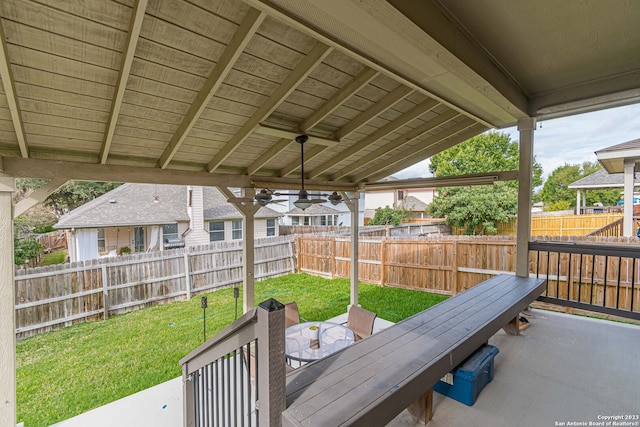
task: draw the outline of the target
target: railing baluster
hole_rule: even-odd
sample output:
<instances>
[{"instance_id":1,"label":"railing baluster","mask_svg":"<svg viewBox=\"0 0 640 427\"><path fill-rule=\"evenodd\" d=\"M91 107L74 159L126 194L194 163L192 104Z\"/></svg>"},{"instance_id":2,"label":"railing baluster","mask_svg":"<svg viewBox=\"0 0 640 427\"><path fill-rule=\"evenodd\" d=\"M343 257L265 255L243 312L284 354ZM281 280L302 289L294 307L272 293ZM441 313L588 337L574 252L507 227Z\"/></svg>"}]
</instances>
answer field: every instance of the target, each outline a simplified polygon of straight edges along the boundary
<instances>
[{"instance_id":1,"label":"railing baluster","mask_svg":"<svg viewBox=\"0 0 640 427\"><path fill-rule=\"evenodd\" d=\"M604 273L603 292L603 300L602 307L606 306L606 297L607 279L608 271L609 255L605 256L605 268Z\"/></svg>"},{"instance_id":2,"label":"railing baluster","mask_svg":"<svg viewBox=\"0 0 640 427\"><path fill-rule=\"evenodd\" d=\"M578 290L578 296L577 301L581 301L581 297L582 279L582 273L583 259L583 255L581 252L580 256L579 267L579 271Z\"/></svg>"},{"instance_id":3,"label":"railing baluster","mask_svg":"<svg viewBox=\"0 0 640 427\"><path fill-rule=\"evenodd\" d=\"M559 284L560 280L561 260L561 253L557 251L557 267L556 272L557 276L556 285L556 297L560 299Z\"/></svg>"},{"instance_id":4,"label":"railing baluster","mask_svg":"<svg viewBox=\"0 0 640 427\"><path fill-rule=\"evenodd\" d=\"M595 285L595 263L596 255L591 255L592 257L592 267L591 278L590 297L590 304L593 304L593 296Z\"/></svg>"},{"instance_id":5,"label":"railing baluster","mask_svg":"<svg viewBox=\"0 0 640 427\"><path fill-rule=\"evenodd\" d=\"M565 299L570 300L571 298L571 276L572 278L571 272L572 254L569 253L568 256L567 278L567 298Z\"/></svg>"},{"instance_id":6,"label":"railing baluster","mask_svg":"<svg viewBox=\"0 0 640 427\"><path fill-rule=\"evenodd\" d=\"M635 283L636 270L635 265L636 260L634 257L632 260L632 270L631 289L630 310L631 311L635 310L634 309L634 303Z\"/></svg>"},{"instance_id":7,"label":"railing baluster","mask_svg":"<svg viewBox=\"0 0 640 427\"><path fill-rule=\"evenodd\" d=\"M622 257L618 257L618 279L617 284L616 303L616 307L618 310L619 306L620 291L621 285L621 275Z\"/></svg>"}]
</instances>

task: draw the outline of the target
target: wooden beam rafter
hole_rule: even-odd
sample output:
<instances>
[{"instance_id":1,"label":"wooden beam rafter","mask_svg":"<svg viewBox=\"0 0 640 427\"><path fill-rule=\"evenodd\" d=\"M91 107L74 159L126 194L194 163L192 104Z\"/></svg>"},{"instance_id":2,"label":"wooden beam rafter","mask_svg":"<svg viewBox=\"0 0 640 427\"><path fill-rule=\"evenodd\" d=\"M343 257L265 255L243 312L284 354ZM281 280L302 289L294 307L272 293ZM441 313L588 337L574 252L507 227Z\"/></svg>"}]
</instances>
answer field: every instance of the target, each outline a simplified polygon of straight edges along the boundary
<instances>
[{"instance_id":1,"label":"wooden beam rafter","mask_svg":"<svg viewBox=\"0 0 640 427\"><path fill-rule=\"evenodd\" d=\"M283 82L262 105L255 113L252 117L248 119L240 129L213 158L207 165L208 172L212 173L247 139L257 125L271 114L295 89L313 70L316 66L320 64L331 51L330 47L322 43L317 43L307 56L305 56Z\"/></svg>"},{"instance_id":2,"label":"wooden beam rafter","mask_svg":"<svg viewBox=\"0 0 640 427\"><path fill-rule=\"evenodd\" d=\"M179 149L217 91L264 20L267 15L251 7L227 46L186 114L159 160L159 167L163 169L167 167Z\"/></svg>"},{"instance_id":3,"label":"wooden beam rafter","mask_svg":"<svg viewBox=\"0 0 640 427\"><path fill-rule=\"evenodd\" d=\"M409 88L401 85L391 92L386 95L379 101L369 108L361 113L348 123L334 133L334 137L339 140L356 130L383 112L392 107L413 91Z\"/></svg>"},{"instance_id":4,"label":"wooden beam rafter","mask_svg":"<svg viewBox=\"0 0 640 427\"><path fill-rule=\"evenodd\" d=\"M383 156L393 150L418 138L428 132L460 115L457 111L451 110L437 116L390 142L386 143L377 149L364 156L356 162L341 170L331 176L330 180L337 180L347 175L351 172Z\"/></svg>"},{"instance_id":5,"label":"wooden beam rafter","mask_svg":"<svg viewBox=\"0 0 640 427\"><path fill-rule=\"evenodd\" d=\"M383 165L374 166L351 178L360 181L366 180L370 182L376 181L415 164L432 156L478 134L487 129L483 124L479 124L471 119L466 119L450 127L429 138L424 141L424 148L418 151L411 152L403 151L389 158L384 159Z\"/></svg>"},{"instance_id":6,"label":"wooden beam rafter","mask_svg":"<svg viewBox=\"0 0 640 427\"><path fill-rule=\"evenodd\" d=\"M330 114L350 97L376 77L378 75L378 71L370 68L365 68L342 88L336 93L319 108L306 118L300 126L300 128L304 134L323 120L327 116Z\"/></svg>"},{"instance_id":7,"label":"wooden beam rafter","mask_svg":"<svg viewBox=\"0 0 640 427\"><path fill-rule=\"evenodd\" d=\"M26 138L22 116L15 85L13 74L10 63L4 30L0 20L0 75L8 105L21 156L24 158L29 158L29 149Z\"/></svg>"},{"instance_id":8,"label":"wooden beam rafter","mask_svg":"<svg viewBox=\"0 0 640 427\"><path fill-rule=\"evenodd\" d=\"M110 110L108 121L99 156L99 162L106 165L120 111L124 97L124 94L129 77L145 13L147 5L147 0L136 0L134 5L132 17L130 22L126 46L124 51L115 91Z\"/></svg>"},{"instance_id":9,"label":"wooden beam rafter","mask_svg":"<svg viewBox=\"0 0 640 427\"><path fill-rule=\"evenodd\" d=\"M35 205L42 202L50 195L66 183L68 180L63 177L56 177L42 187L36 190L26 197L18 202L14 207L13 217L14 219Z\"/></svg>"},{"instance_id":10,"label":"wooden beam rafter","mask_svg":"<svg viewBox=\"0 0 640 427\"><path fill-rule=\"evenodd\" d=\"M305 174L309 178L316 178L329 169L344 161L358 152L375 142L398 129L437 106L439 102L429 99L417 105L410 110L375 131L357 143L339 153L313 170Z\"/></svg>"}]
</instances>

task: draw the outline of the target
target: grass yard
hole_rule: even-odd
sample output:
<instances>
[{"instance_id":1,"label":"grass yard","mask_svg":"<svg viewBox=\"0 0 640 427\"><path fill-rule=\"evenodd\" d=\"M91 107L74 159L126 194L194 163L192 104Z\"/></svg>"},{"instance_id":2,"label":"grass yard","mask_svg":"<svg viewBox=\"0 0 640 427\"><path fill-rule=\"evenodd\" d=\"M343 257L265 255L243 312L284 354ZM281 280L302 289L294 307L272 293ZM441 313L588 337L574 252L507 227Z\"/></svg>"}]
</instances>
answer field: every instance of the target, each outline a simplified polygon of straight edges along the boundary
<instances>
[{"instance_id":1,"label":"grass yard","mask_svg":"<svg viewBox=\"0 0 640 427\"><path fill-rule=\"evenodd\" d=\"M41 262L40 262L39 266L45 266L59 264L64 263L67 257L67 250L61 250L59 251L55 251L44 255Z\"/></svg>"},{"instance_id":2,"label":"grass yard","mask_svg":"<svg viewBox=\"0 0 640 427\"><path fill-rule=\"evenodd\" d=\"M17 373L18 421L30 427L46 426L182 375L178 360L202 343L203 326L200 295L189 300L153 307L110 318L106 321L87 322L24 340L17 344ZM256 283L255 294L256 304L271 297L283 303L297 301L301 316L309 320L324 320L345 312L349 299L349 281L345 279L329 280L303 274L293 274ZM397 322L444 300L445 296L366 284L359 284L359 302L365 308L376 312L382 318ZM206 320L208 338L234 321L235 307L232 288L207 294L209 304ZM242 313L242 293L238 301L238 312Z\"/></svg>"}]
</instances>

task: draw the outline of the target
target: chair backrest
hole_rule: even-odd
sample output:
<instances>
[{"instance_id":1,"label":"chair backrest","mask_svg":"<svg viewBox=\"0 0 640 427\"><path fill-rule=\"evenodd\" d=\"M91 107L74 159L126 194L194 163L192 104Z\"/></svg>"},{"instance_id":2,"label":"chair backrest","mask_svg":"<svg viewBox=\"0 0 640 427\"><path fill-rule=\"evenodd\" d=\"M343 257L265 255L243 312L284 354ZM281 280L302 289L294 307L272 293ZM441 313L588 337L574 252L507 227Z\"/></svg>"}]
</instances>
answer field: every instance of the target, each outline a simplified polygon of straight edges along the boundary
<instances>
[{"instance_id":1,"label":"chair backrest","mask_svg":"<svg viewBox=\"0 0 640 427\"><path fill-rule=\"evenodd\" d=\"M348 314L347 327L355 332L358 339L362 339L372 335L373 325L377 314L362 308L354 305L350 309Z\"/></svg>"},{"instance_id":2,"label":"chair backrest","mask_svg":"<svg viewBox=\"0 0 640 427\"><path fill-rule=\"evenodd\" d=\"M284 304L285 308L285 328L295 325L300 323L300 318L297 304L296 301Z\"/></svg>"}]
</instances>

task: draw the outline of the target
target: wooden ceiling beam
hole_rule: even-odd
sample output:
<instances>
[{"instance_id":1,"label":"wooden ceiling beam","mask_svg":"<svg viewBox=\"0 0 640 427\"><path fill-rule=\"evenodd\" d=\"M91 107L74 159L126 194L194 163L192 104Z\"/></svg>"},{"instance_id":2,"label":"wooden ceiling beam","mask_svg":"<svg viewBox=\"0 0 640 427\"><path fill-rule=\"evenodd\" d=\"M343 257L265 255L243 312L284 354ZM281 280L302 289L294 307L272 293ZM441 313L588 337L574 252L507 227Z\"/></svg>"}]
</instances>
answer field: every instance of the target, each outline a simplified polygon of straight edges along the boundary
<instances>
[{"instance_id":1,"label":"wooden ceiling beam","mask_svg":"<svg viewBox=\"0 0 640 427\"><path fill-rule=\"evenodd\" d=\"M4 31L0 20L0 78L1 78L15 133L17 138L20 154L24 158L29 158L29 148L26 139L22 115L17 96L13 74L10 63Z\"/></svg>"},{"instance_id":2,"label":"wooden ceiling beam","mask_svg":"<svg viewBox=\"0 0 640 427\"><path fill-rule=\"evenodd\" d=\"M259 124L259 123L265 119L289 96L301 82L305 80L317 65L318 66L331 51L330 47L322 43L317 43L311 51L302 60L287 77L282 84L278 86L272 94L262 105L251 118L249 118L236 134L235 133L218 154L216 154L207 166L208 172L212 173L244 142Z\"/></svg>"},{"instance_id":3,"label":"wooden ceiling beam","mask_svg":"<svg viewBox=\"0 0 640 427\"><path fill-rule=\"evenodd\" d=\"M393 106L403 99L409 94L413 92L411 89L406 86L400 85L396 89L389 93L371 107L360 114L348 123L334 133L334 137L339 140L356 130L380 114Z\"/></svg>"},{"instance_id":4,"label":"wooden ceiling beam","mask_svg":"<svg viewBox=\"0 0 640 427\"><path fill-rule=\"evenodd\" d=\"M204 111L214 95L217 91L264 20L267 15L251 7L227 46L186 114L159 160L159 167L163 169L167 167L182 145L193 127Z\"/></svg>"},{"instance_id":5,"label":"wooden ceiling beam","mask_svg":"<svg viewBox=\"0 0 640 427\"><path fill-rule=\"evenodd\" d=\"M66 183L68 180L63 177L56 177L46 184L33 192L28 196L19 201L14 207L13 218L14 219L25 212L29 209L37 204L42 202L50 195Z\"/></svg>"},{"instance_id":6,"label":"wooden ceiling beam","mask_svg":"<svg viewBox=\"0 0 640 427\"><path fill-rule=\"evenodd\" d=\"M64 177L68 179L109 182L127 182L184 185L220 186L235 187L251 187L252 183L248 176L231 174L213 174L203 171L192 171L173 169L163 169L147 167L65 161L37 159L25 159L18 157L3 157L4 174L14 177L54 179L58 177Z\"/></svg>"},{"instance_id":7,"label":"wooden ceiling beam","mask_svg":"<svg viewBox=\"0 0 640 427\"><path fill-rule=\"evenodd\" d=\"M336 93L319 108L306 118L300 126L300 129L305 133L315 126L353 95L377 76L379 72L370 68L365 68L342 88Z\"/></svg>"},{"instance_id":8,"label":"wooden ceiling beam","mask_svg":"<svg viewBox=\"0 0 640 427\"><path fill-rule=\"evenodd\" d=\"M281 138L287 138L293 141L298 136L305 133L308 137L307 142L311 144L317 144L331 147L336 145L340 142L334 139L317 136L300 131L296 131L263 124L259 124L255 129L254 132L259 134L273 136Z\"/></svg>"},{"instance_id":9,"label":"wooden ceiling beam","mask_svg":"<svg viewBox=\"0 0 640 427\"><path fill-rule=\"evenodd\" d=\"M392 141L371 152L352 164L331 176L330 180L337 180L347 175L351 172L385 155L391 151L396 149L410 142L460 115L456 110L449 110L448 111L435 117Z\"/></svg>"},{"instance_id":10,"label":"wooden ceiling beam","mask_svg":"<svg viewBox=\"0 0 640 427\"><path fill-rule=\"evenodd\" d=\"M136 0L134 5L133 12L130 22L126 46L124 51L115 91L103 140L99 156L99 163L106 164L108 157L123 100L133 61L147 5L147 0Z\"/></svg>"},{"instance_id":11,"label":"wooden ceiling beam","mask_svg":"<svg viewBox=\"0 0 640 427\"><path fill-rule=\"evenodd\" d=\"M432 109L439 104L436 100L429 99L417 105L410 110L375 131L363 139L359 142L344 150L315 169L307 173L305 177L312 178L316 178L329 169L344 161L358 152L401 127Z\"/></svg>"},{"instance_id":12,"label":"wooden ceiling beam","mask_svg":"<svg viewBox=\"0 0 640 427\"><path fill-rule=\"evenodd\" d=\"M285 177L302 166L299 159L293 162L292 162L284 168L280 170L278 175L281 177ZM305 151L304 155L305 161L309 161L318 155L328 147L323 146L319 145L310 149L312 150Z\"/></svg>"},{"instance_id":13,"label":"wooden ceiling beam","mask_svg":"<svg viewBox=\"0 0 640 427\"><path fill-rule=\"evenodd\" d=\"M423 141L423 148L419 150L405 150L390 157L381 160L380 164L372 166L365 171L350 178L360 181L366 180L369 182L374 182L413 165L418 162L428 158L435 154L453 146L480 133L488 127L481 125L474 126L477 122L471 119L466 119L428 138Z\"/></svg>"}]
</instances>

